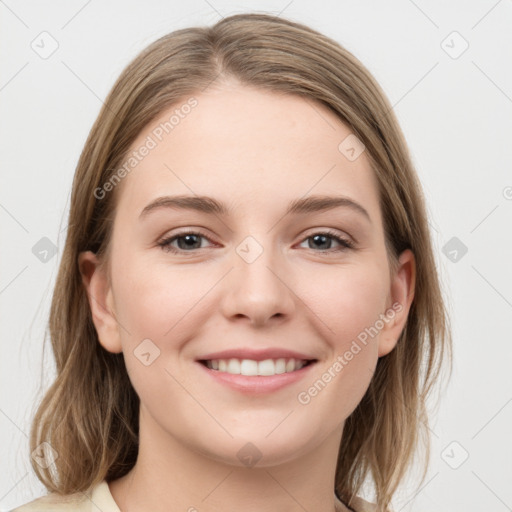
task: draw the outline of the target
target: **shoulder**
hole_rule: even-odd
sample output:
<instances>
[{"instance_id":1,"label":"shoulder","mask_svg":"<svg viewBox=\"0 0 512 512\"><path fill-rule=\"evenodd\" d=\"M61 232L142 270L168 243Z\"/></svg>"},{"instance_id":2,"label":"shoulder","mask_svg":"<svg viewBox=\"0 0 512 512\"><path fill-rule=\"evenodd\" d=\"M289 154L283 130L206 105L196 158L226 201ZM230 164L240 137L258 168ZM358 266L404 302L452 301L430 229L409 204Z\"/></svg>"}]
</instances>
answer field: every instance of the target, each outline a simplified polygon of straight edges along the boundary
<instances>
[{"instance_id":1,"label":"shoulder","mask_svg":"<svg viewBox=\"0 0 512 512\"><path fill-rule=\"evenodd\" d=\"M68 495L59 495L51 492L50 494L37 498L14 509L9 512L48 512L67 511L88 512L90 508L90 503L85 494L79 493Z\"/></svg>"},{"instance_id":2,"label":"shoulder","mask_svg":"<svg viewBox=\"0 0 512 512\"><path fill-rule=\"evenodd\" d=\"M104 512L120 512L109 491L108 483L104 480L86 492L78 492L73 494L63 495L52 493L42 496L11 510L10 512L97 512L97 506Z\"/></svg>"}]
</instances>

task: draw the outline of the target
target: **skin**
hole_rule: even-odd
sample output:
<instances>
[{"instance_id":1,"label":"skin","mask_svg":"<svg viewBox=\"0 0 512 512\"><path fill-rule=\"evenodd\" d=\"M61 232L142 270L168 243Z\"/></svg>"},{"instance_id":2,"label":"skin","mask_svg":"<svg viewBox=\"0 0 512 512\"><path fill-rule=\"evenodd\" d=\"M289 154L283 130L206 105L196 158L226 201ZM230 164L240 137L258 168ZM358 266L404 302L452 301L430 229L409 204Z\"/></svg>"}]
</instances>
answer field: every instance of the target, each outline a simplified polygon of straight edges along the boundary
<instances>
[{"instance_id":1,"label":"skin","mask_svg":"<svg viewBox=\"0 0 512 512\"><path fill-rule=\"evenodd\" d=\"M400 255L398 271L390 277L376 181L364 151L355 161L349 161L337 147L352 131L324 106L292 95L279 95L229 82L195 96L199 103L120 183L110 258L111 284L93 252L81 253L79 262L100 344L110 352L123 354L132 384L140 398L140 445L137 463L127 475L109 484L112 495L123 512L147 510L219 512L224 509L249 511L335 511L334 481L337 455L344 422L366 393L379 357L392 351L403 329L414 294L415 266L413 254L408 250ZM283 347L313 355L319 361L307 377L273 393L248 396L213 381L194 360L209 352L237 347ZM397 301L403 307L306 406L298 402L297 395L308 388L344 353L365 327L370 326ZM139 214L156 197L175 194L208 195L226 203L233 211L226 216L166 208L155 209L141 220ZM292 200L313 194L345 195L364 206L372 221L348 208L285 216L286 205ZM204 233L189 250L184 240L171 243L180 254L165 251L157 242L186 229ZM254 262L248 264L235 249L250 234L264 250ZM133 353L142 340L150 338L161 354L147 367ZM357 241L355 249L341 249L335 238L315 243L311 237L330 228L340 237ZM252 468L243 464L236 453L250 441L263 456ZM131 148L139 148L157 125L169 119L175 105L141 133ZM338 502L338 510L348 510Z\"/></svg>"}]
</instances>

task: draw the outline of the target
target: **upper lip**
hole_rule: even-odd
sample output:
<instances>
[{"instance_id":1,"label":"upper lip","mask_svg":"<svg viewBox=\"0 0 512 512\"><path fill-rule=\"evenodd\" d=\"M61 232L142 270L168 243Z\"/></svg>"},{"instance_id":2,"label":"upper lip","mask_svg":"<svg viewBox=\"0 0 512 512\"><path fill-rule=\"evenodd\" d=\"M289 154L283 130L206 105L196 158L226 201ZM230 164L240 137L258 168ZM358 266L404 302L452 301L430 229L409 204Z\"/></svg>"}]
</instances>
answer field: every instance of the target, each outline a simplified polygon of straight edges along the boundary
<instances>
[{"instance_id":1,"label":"upper lip","mask_svg":"<svg viewBox=\"0 0 512 512\"><path fill-rule=\"evenodd\" d=\"M198 361L226 359L246 359L260 361L268 359L278 359L283 358L288 359L292 358L300 360L317 360L309 355L286 349L278 348L269 348L267 349L258 350L252 349L229 349L217 352L213 352L197 358Z\"/></svg>"}]
</instances>

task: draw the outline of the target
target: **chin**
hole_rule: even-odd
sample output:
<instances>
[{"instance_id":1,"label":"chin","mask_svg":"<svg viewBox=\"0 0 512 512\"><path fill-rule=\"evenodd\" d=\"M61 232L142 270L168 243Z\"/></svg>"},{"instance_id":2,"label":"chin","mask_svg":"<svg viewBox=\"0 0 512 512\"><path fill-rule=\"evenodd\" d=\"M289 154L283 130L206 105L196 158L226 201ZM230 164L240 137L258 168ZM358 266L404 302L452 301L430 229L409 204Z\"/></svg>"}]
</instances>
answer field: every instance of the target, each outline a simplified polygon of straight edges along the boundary
<instances>
[{"instance_id":1,"label":"chin","mask_svg":"<svg viewBox=\"0 0 512 512\"><path fill-rule=\"evenodd\" d=\"M253 435L246 431L245 435L236 435L232 432L233 438L216 441L212 440L215 444L215 450L212 452L212 446L204 447L201 453L211 459L228 465L251 468L255 467L259 468L272 467L287 463L314 449L313 443L308 443L306 439L298 436L296 432L283 430L283 436L274 436L274 432L269 435L270 429L266 428L263 433L259 431Z\"/></svg>"}]
</instances>

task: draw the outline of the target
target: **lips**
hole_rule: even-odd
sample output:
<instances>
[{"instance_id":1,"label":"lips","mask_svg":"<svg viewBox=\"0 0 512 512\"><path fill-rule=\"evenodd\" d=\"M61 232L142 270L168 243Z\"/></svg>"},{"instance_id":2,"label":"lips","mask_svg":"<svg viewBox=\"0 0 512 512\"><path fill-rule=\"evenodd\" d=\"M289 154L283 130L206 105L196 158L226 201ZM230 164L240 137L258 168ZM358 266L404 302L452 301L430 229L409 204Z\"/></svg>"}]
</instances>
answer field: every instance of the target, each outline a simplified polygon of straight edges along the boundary
<instances>
[{"instance_id":1,"label":"lips","mask_svg":"<svg viewBox=\"0 0 512 512\"><path fill-rule=\"evenodd\" d=\"M264 349L228 349L202 355L196 359L196 363L209 378L222 385L246 394L256 394L273 392L292 384L305 377L318 360L312 354L276 347Z\"/></svg>"},{"instance_id":2,"label":"lips","mask_svg":"<svg viewBox=\"0 0 512 512\"><path fill-rule=\"evenodd\" d=\"M197 361L210 369L217 371L233 374L240 374L248 376L265 375L273 375L296 371L318 360L308 357L308 355L293 351L274 348L257 351L245 349L227 350L206 355Z\"/></svg>"},{"instance_id":3,"label":"lips","mask_svg":"<svg viewBox=\"0 0 512 512\"><path fill-rule=\"evenodd\" d=\"M232 359L261 361L269 359L294 359L308 361L315 361L317 360L313 355L299 352L287 349L275 348L259 349L261 350L249 349L229 349L221 351L209 353L195 359L200 362L205 362L209 360L227 360Z\"/></svg>"},{"instance_id":4,"label":"lips","mask_svg":"<svg viewBox=\"0 0 512 512\"><path fill-rule=\"evenodd\" d=\"M271 393L292 385L307 376L315 367L316 360L312 360L308 363L303 365L304 360L292 359L287 359L287 367L293 361L293 368L286 367L284 373L282 365L285 359L279 357L274 365L273 359L254 360L230 358L232 359L210 359L206 362L199 360L195 363L200 372L217 385L228 387L237 392L249 395ZM259 368L256 375L254 369L254 364ZM260 353L251 357L264 357ZM207 354L211 356L218 357L218 354ZM219 367L226 364L224 368ZM263 365L263 369L259 365Z\"/></svg>"}]
</instances>

